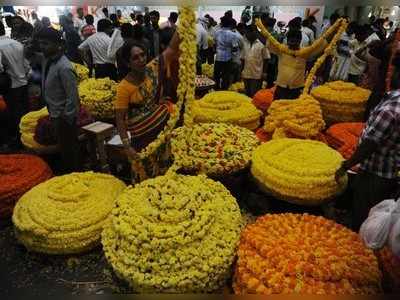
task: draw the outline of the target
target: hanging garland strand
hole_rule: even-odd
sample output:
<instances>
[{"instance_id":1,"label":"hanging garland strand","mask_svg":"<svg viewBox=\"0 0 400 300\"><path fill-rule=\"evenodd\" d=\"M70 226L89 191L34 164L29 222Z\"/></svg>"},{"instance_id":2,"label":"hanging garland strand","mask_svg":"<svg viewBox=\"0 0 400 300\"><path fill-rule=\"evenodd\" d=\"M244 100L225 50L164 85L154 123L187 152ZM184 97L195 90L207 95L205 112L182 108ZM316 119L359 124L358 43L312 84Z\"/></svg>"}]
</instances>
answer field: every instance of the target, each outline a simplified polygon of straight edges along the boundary
<instances>
[{"instance_id":1,"label":"hanging garland strand","mask_svg":"<svg viewBox=\"0 0 400 300\"><path fill-rule=\"evenodd\" d=\"M180 25L177 29L181 43L179 47L181 54L179 60L179 76L180 80L177 91L178 100L169 120L164 129L155 140L139 153L140 159L145 159L157 151L161 145L165 144L169 139L179 119L182 106L184 105L185 101L192 101L195 97L195 80L196 70L195 66L196 60L196 28L195 30L196 19L194 10L192 6L182 6L180 9Z\"/></svg>"},{"instance_id":2,"label":"hanging garland strand","mask_svg":"<svg viewBox=\"0 0 400 300\"><path fill-rule=\"evenodd\" d=\"M393 75L394 69L394 68L392 64L393 59L399 49L400 37L400 30L396 30L398 31L395 33L394 39L391 46L391 56L389 62L387 74L386 79L386 92L389 92L391 89L391 80Z\"/></svg>"},{"instance_id":3,"label":"hanging garland strand","mask_svg":"<svg viewBox=\"0 0 400 300\"><path fill-rule=\"evenodd\" d=\"M302 48L299 50L293 50L289 49L287 45L279 43L265 27L260 19L256 19L256 24L265 38L267 38L274 47L278 49L282 53L284 53L288 55L300 57L305 56L314 51L329 37L335 33L339 29L342 24L342 19L337 20L334 25L333 25L327 30L316 40L315 40L313 44L307 47Z\"/></svg>"},{"instance_id":4,"label":"hanging garland strand","mask_svg":"<svg viewBox=\"0 0 400 300\"><path fill-rule=\"evenodd\" d=\"M311 87L314 80L315 74L325 61L328 56L332 54L338 42L342 35L346 30L348 25L346 19L340 19L339 21L340 26L338 31L333 38L329 45L326 47L322 56L320 56L314 64L307 77L303 91L303 95L305 95L309 94L310 90Z\"/></svg>"}]
</instances>

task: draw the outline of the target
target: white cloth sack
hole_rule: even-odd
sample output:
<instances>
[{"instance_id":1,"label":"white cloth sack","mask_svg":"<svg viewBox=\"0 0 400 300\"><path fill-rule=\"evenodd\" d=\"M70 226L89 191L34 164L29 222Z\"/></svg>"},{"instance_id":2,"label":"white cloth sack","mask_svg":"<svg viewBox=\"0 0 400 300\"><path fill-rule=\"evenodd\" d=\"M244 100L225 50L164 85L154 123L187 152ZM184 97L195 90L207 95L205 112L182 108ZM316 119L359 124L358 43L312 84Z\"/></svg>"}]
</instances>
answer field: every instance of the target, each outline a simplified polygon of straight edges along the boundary
<instances>
[{"instance_id":1,"label":"white cloth sack","mask_svg":"<svg viewBox=\"0 0 400 300\"><path fill-rule=\"evenodd\" d=\"M392 223L394 224L391 229L389 235L388 239L388 244L391 249L392 253L399 258L400 258L400 199L399 201L398 199L396 208L392 214Z\"/></svg>"},{"instance_id":2,"label":"white cloth sack","mask_svg":"<svg viewBox=\"0 0 400 300\"><path fill-rule=\"evenodd\" d=\"M362 239L367 247L374 250L381 249L386 243L388 239L391 228L394 222L393 221L392 216L396 209L400 210L399 205L400 201L396 202L396 201L392 199L390 200L385 200L375 206L370 210L369 215L367 219L362 225L360 229L360 235Z\"/></svg>"}]
</instances>

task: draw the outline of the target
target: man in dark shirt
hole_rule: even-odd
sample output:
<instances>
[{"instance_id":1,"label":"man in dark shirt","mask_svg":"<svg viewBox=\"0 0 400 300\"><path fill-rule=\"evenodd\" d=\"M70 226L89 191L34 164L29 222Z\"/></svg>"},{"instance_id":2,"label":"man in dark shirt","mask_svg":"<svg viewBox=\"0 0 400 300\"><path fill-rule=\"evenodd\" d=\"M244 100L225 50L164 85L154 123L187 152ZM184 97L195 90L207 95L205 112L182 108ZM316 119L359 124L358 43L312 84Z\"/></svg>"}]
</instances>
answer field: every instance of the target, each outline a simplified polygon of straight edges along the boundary
<instances>
[{"instance_id":1,"label":"man in dark shirt","mask_svg":"<svg viewBox=\"0 0 400 300\"><path fill-rule=\"evenodd\" d=\"M160 53L160 32L159 23L160 15L158 11L151 11L149 15L150 16L151 28L149 29L145 29L146 38L150 41L150 58L155 58L156 56L157 58Z\"/></svg>"},{"instance_id":2,"label":"man in dark shirt","mask_svg":"<svg viewBox=\"0 0 400 300\"><path fill-rule=\"evenodd\" d=\"M68 173L79 170L79 153L77 119L79 111L79 97L77 83L77 78L71 63L64 54L63 42L61 34L56 30L52 28L44 28L38 34L40 48L43 54L42 94L48 108L50 119L56 135L61 154L62 161L63 173Z\"/></svg>"}]
</instances>

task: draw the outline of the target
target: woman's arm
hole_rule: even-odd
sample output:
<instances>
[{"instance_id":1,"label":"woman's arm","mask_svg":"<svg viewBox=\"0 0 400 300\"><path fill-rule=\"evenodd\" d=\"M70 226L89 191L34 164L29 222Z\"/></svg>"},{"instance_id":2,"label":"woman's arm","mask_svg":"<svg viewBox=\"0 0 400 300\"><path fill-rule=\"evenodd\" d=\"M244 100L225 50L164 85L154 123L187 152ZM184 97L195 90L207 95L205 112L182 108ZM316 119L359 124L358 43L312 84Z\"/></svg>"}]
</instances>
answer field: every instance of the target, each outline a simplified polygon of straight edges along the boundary
<instances>
[{"instance_id":1,"label":"woman's arm","mask_svg":"<svg viewBox=\"0 0 400 300\"><path fill-rule=\"evenodd\" d=\"M127 130L127 110L125 109L117 109L116 112L116 122L117 128L119 135L121 138L124 149L126 154L130 160L138 160L139 158L138 154L137 153L131 146L131 145Z\"/></svg>"}]
</instances>

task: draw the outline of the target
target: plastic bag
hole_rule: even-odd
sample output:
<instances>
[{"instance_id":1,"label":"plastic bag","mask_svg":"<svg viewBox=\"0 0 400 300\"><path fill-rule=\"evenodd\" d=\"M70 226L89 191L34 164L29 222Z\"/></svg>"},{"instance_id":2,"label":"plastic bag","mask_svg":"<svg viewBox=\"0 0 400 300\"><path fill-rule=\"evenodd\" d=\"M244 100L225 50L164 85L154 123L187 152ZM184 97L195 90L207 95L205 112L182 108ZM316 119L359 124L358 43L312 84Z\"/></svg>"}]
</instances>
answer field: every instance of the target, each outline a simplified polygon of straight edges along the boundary
<instances>
[{"instance_id":1,"label":"plastic bag","mask_svg":"<svg viewBox=\"0 0 400 300\"><path fill-rule=\"evenodd\" d=\"M397 201L396 209L393 211L392 216L392 221L393 225L390 231L388 239L388 244L393 254L399 258L400 258L400 200Z\"/></svg>"},{"instance_id":2,"label":"plastic bag","mask_svg":"<svg viewBox=\"0 0 400 300\"><path fill-rule=\"evenodd\" d=\"M369 216L367 219L362 225L360 229L360 235L362 239L367 247L374 250L381 249L386 243L388 239L391 228L393 224L392 215L396 209L398 205L395 200L385 200L373 207L370 211Z\"/></svg>"}]
</instances>

